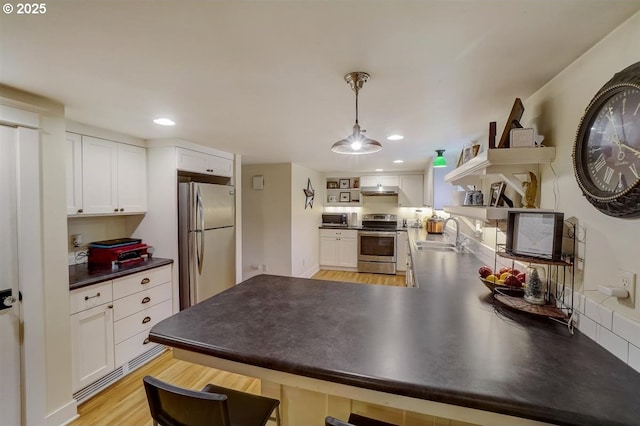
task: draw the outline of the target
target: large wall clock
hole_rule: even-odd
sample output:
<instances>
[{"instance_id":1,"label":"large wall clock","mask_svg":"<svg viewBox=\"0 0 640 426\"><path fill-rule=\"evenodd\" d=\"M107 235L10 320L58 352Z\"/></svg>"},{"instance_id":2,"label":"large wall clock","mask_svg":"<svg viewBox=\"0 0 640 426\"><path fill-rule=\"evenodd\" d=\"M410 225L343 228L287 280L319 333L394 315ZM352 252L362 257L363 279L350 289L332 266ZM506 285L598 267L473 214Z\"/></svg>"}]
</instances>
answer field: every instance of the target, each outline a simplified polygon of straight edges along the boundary
<instances>
[{"instance_id":1,"label":"large wall clock","mask_svg":"<svg viewBox=\"0 0 640 426\"><path fill-rule=\"evenodd\" d=\"M599 90L588 106L578 128L573 151L574 172L578 183L586 199L599 210L609 216L625 218L640 217L640 61L619 72Z\"/></svg>"}]
</instances>

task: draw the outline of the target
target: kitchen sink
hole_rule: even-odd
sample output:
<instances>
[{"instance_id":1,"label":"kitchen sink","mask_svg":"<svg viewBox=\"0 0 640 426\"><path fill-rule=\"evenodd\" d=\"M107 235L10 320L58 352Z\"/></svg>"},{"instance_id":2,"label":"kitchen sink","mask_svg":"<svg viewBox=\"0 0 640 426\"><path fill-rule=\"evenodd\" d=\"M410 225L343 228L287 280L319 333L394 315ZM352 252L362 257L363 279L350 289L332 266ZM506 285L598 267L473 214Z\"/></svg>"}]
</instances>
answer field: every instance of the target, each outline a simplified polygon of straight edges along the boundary
<instances>
[{"instance_id":1,"label":"kitchen sink","mask_svg":"<svg viewBox=\"0 0 640 426\"><path fill-rule=\"evenodd\" d=\"M417 251L448 251L457 252L457 250L454 242L439 240L440 241L432 240L417 240L413 241L414 247Z\"/></svg>"}]
</instances>

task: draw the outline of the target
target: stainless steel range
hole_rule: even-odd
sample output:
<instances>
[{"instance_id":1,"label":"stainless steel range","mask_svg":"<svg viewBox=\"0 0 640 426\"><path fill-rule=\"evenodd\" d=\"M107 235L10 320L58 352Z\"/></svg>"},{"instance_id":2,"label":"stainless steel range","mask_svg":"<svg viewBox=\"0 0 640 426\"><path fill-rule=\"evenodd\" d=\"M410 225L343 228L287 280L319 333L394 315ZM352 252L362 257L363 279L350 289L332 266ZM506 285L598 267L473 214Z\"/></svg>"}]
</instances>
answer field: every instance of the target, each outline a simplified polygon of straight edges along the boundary
<instances>
[{"instance_id":1,"label":"stainless steel range","mask_svg":"<svg viewBox=\"0 0 640 426\"><path fill-rule=\"evenodd\" d=\"M358 233L358 272L365 272L387 274L396 274L396 269L397 237L396 239L397 216L390 214L368 214L363 216L362 223L362 228Z\"/></svg>"}]
</instances>

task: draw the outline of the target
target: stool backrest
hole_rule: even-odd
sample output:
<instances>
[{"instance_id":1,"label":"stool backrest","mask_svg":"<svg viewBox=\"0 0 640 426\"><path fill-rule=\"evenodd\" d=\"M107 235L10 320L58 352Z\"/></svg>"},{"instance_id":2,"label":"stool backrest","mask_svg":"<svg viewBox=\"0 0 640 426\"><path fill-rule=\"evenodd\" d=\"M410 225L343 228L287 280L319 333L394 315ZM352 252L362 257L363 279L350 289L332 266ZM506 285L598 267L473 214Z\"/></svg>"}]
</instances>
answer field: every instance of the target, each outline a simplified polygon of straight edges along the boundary
<instances>
[{"instance_id":1,"label":"stool backrest","mask_svg":"<svg viewBox=\"0 0 640 426\"><path fill-rule=\"evenodd\" d=\"M143 380L152 417L155 423L165 426L229 426L230 422L227 404L227 397L220 394L196 391L174 386L147 375Z\"/></svg>"}]
</instances>

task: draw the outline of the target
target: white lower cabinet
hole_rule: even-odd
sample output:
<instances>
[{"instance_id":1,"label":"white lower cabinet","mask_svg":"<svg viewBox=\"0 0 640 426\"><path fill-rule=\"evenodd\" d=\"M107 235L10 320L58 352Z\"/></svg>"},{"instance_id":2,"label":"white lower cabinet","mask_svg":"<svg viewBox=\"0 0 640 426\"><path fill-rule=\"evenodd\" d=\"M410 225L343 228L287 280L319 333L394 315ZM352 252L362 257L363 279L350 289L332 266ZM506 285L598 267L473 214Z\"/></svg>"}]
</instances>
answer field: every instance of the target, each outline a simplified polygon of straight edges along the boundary
<instances>
[{"instance_id":1,"label":"white lower cabinet","mask_svg":"<svg viewBox=\"0 0 640 426\"><path fill-rule=\"evenodd\" d=\"M333 266L351 268L357 268L357 230L344 230L320 229L320 266Z\"/></svg>"},{"instance_id":2,"label":"white lower cabinet","mask_svg":"<svg viewBox=\"0 0 640 426\"><path fill-rule=\"evenodd\" d=\"M172 296L171 265L167 265L74 290L70 292L73 391L76 392L156 346L148 340L149 329L172 314Z\"/></svg>"},{"instance_id":3,"label":"white lower cabinet","mask_svg":"<svg viewBox=\"0 0 640 426\"><path fill-rule=\"evenodd\" d=\"M114 357L113 306L110 302L71 315L72 369L73 391L80 389L112 371L115 367Z\"/></svg>"}]
</instances>

